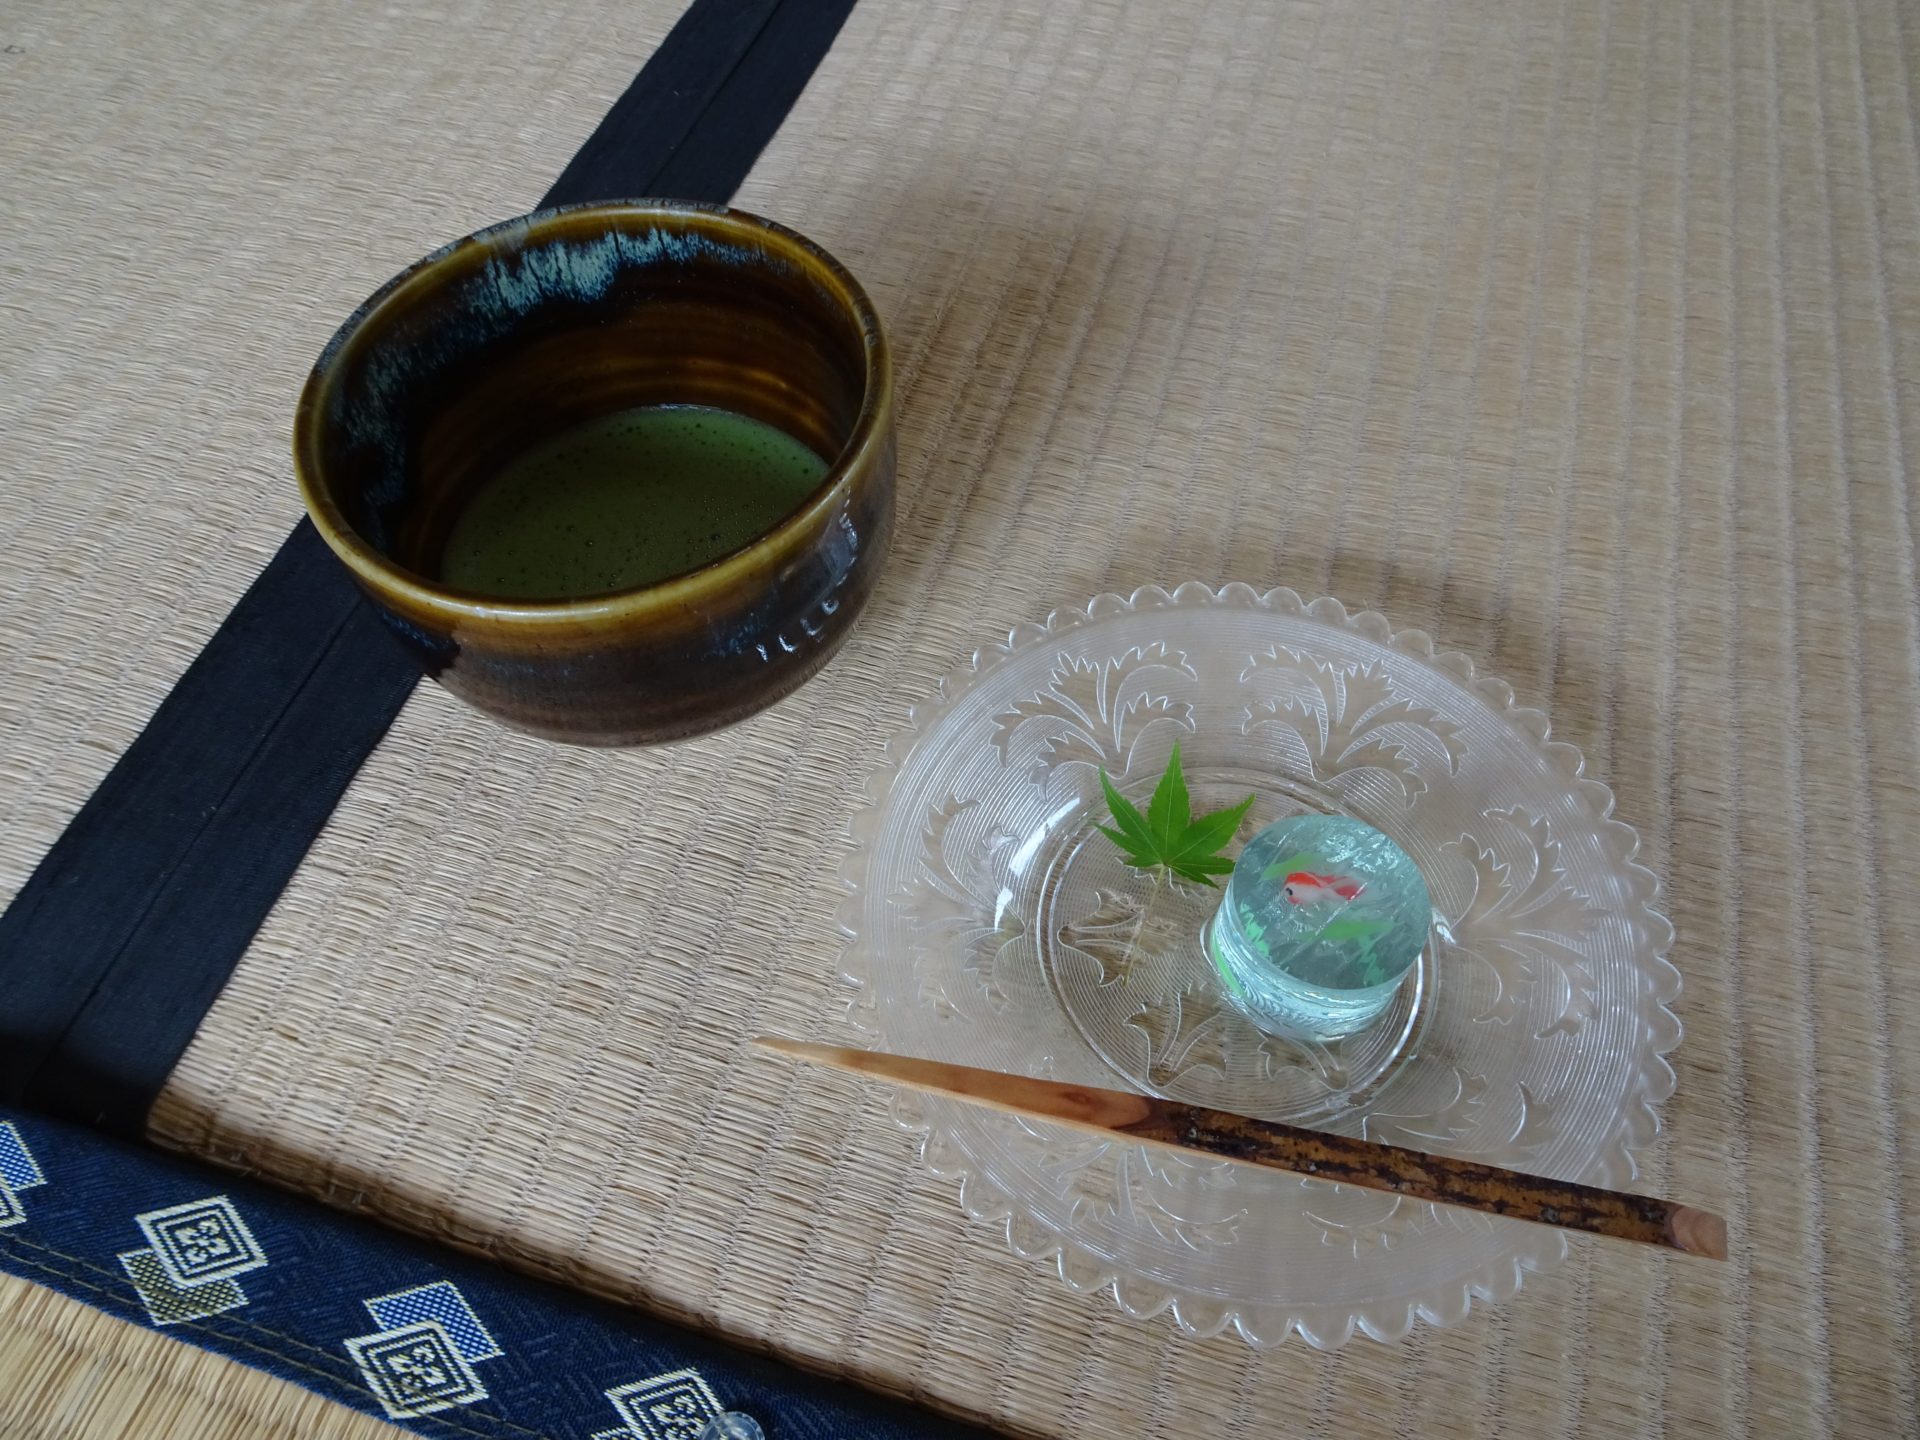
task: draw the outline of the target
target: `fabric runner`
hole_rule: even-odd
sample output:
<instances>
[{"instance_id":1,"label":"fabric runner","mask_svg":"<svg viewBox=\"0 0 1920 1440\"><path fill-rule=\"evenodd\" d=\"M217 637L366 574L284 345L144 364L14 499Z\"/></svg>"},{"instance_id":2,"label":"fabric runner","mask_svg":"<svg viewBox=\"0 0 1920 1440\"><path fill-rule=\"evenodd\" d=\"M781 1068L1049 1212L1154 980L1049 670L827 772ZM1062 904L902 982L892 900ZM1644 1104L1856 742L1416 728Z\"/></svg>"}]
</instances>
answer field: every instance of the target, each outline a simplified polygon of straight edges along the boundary
<instances>
[{"instance_id":1,"label":"fabric runner","mask_svg":"<svg viewBox=\"0 0 1920 1440\"><path fill-rule=\"evenodd\" d=\"M723 1411L746 1413L774 1440L984 1440L986 1433L751 1355L693 1332L535 1281L149 1147L111 1140L95 1130L0 1108L0 1269L137 1324L149 1325L428 1436L532 1440L691 1440Z\"/></svg>"}]
</instances>

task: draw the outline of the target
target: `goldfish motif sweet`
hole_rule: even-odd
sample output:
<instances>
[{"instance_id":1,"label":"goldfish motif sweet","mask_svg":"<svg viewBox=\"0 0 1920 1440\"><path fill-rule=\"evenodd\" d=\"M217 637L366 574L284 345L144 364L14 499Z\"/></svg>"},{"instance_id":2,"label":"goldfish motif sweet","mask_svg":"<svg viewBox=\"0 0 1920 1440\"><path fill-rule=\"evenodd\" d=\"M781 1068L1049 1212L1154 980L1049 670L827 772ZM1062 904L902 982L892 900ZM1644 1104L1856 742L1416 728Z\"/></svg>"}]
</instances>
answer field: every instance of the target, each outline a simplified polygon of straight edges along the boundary
<instances>
[{"instance_id":1,"label":"goldfish motif sweet","mask_svg":"<svg viewBox=\"0 0 1920 1440\"><path fill-rule=\"evenodd\" d=\"M1285 876L1282 892L1287 901L1295 906L1337 901L1344 903L1352 901L1364 892L1366 885L1350 877L1317 874L1306 871L1296 871Z\"/></svg>"},{"instance_id":2,"label":"goldfish motif sweet","mask_svg":"<svg viewBox=\"0 0 1920 1440\"><path fill-rule=\"evenodd\" d=\"M1276 820L1248 841L1235 861L1222 905L1207 926L1204 942L1227 999L1256 1026L1271 1033L1326 1040L1362 1031L1388 1009L1426 946L1434 914L1425 881L1414 859L1385 833L1350 816L1299 814Z\"/></svg>"}]
</instances>

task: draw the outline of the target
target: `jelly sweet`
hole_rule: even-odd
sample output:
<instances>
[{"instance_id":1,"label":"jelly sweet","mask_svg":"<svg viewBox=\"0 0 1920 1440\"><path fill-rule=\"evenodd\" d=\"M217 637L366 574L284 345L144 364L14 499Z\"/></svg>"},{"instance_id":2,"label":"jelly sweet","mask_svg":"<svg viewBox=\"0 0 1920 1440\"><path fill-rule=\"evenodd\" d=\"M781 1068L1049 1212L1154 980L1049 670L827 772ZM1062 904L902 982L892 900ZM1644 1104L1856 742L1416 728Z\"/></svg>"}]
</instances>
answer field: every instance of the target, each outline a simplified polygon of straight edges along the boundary
<instances>
[{"instance_id":1,"label":"jelly sweet","mask_svg":"<svg viewBox=\"0 0 1920 1440\"><path fill-rule=\"evenodd\" d=\"M1387 1008L1426 942L1433 913L1428 891L1418 866L1394 840L1370 825L1342 816L1304 815L1280 820L1256 834L1238 857L1221 907L1207 928L1207 949L1232 1001L1260 1027L1281 1034L1329 1039L1361 1031Z\"/></svg>"}]
</instances>

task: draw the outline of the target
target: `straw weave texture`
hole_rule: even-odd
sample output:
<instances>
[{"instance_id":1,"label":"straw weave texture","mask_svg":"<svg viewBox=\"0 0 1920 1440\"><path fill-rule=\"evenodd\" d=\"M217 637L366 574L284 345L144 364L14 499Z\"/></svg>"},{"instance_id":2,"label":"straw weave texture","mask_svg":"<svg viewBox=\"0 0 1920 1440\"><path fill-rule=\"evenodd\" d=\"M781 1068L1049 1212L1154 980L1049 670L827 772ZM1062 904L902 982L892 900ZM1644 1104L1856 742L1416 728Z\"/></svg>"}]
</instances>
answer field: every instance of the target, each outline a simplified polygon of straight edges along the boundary
<instances>
[{"instance_id":1,"label":"straw weave texture","mask_svg":"<svg viewBox=\"0 0 1920 1440\"><path fill-rule=\"evenodd\" d=\"M596 754L505 735L426 685L362 774L175 1073L153 1121L158 1139L829 1370L1031 1435L1885 1435L1917 1432L1912 1195L1920 1192L1920 893L1920 631L1911 457L1920 452L1920 15L1892 0L1193 0L865 0L737 200L815 236L861 275L889 320L900 362L902 520L885 583L843 657L788 703L727 733L667 750ZM833 878L857 784L908 707L975 645L1092 592L1193 578L1292 586L1427 629L1547 709L1643 834L1681 938L1679 1088L1643 1184L1726 1212L1737 1254L1724 1268L1596 1245L1460 1327L1323 1354L1190 1339L1067 1289L964 1216L869 1089L744 1056L750 1032L828 1033L834 1018ZM354 16L201 0L165 24L97 3L17 8L1 20L0 203L0 534L0 886L15 888L298 514L283 449L299 375L350 304L415 253L533 199L674 17L672 5L438 3ZM208 1404L210 1435L274 1386L137 1373L151 1353L113 1332L59 1385L0 1395L0 1422L33 1436L122 1434L70 1418L87 1388L146 1384ZM79 1356L84 1319L33 1322L50 1355ZM6 1316L57 1309L10 1286Z\"/></svg>"}]
</instances>

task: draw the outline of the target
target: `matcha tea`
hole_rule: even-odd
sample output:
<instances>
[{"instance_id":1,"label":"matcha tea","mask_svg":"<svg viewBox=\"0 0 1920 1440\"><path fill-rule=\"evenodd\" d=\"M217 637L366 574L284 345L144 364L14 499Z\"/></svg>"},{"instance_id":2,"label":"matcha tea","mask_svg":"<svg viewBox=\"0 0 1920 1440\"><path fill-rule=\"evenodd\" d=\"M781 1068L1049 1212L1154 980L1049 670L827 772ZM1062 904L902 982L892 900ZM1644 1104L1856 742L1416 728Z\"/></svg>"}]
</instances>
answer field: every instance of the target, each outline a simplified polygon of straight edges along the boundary
<instances>
[{"instance_id":1,"label":"matcha tea","mask_svg":"<svg viewBox=\"0 0 1920 1440\"><path fill-rule=\"evenodd\" d=\"M617 412L569 429L521 454L483 485L459 517L442 553L441 579L454 588L511 599L568 599L631 588L688 571L738 548L792 511L821 481L828 466L813 450L773 426L730 411L698 406L654 406Z\"/></svg>"}]
</instances>

